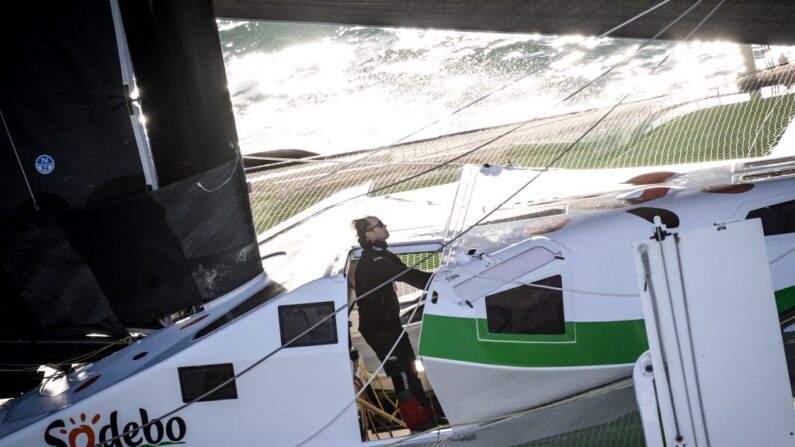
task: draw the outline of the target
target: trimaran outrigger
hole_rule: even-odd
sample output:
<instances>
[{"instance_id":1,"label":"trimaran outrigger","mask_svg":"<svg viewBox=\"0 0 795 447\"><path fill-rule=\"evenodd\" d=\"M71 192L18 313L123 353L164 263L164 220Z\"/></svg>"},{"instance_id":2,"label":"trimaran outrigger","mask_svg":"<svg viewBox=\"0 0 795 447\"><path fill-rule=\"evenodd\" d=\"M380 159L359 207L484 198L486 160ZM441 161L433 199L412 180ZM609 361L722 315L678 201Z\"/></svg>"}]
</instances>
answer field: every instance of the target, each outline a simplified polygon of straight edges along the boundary
<instances>
[{"instance_id":1,"label":"trimaran outrigger","mask_svg":"<svg viewBox=\"0 0 795 447\"><path fill-rule=\"evenodd\" d=\"M361 432L349 345L357 348L371 372L378 366L355 331L349 329L347 306L356 299L350 279L359 254L346 224L353 215L376 214L391 225L393 252L426 259L440 252L438 271L426 290L421 321L416 306L407 308L407 331L415 338L427 380L448 422L469 429L627 378L648 347L630 245L650 236L655 217L670 230L685 231L737 220L762 219L778 314L784 322L795 312L795 179L795 162L785 137L769 157L708 164L599 170L530 169L509 165L464 166L458 182L376 197L357 197L371 187L366 183L326 200L343 204L300 215L259 237L266 276L252 252L255 242L245 199L245 185L235 147L223 146L212 160L157 170L158 161L174 162L157 147L175 135L161 126L149 130L152 147L141 152L150 163L137 168L149 189L146 200L130 199L130 186L117 181L103 191L90 193L82 213L58 214L45 191L54 192L58 186L35 178L19 196L31 195L30 213L46 209L54 222L18 229L8 247L54 235L41 229L64 228L65 238L90 268L102 292L93 295L103 308L89 316L111 333L127 321L151 321L144 304L125 310L123 302L109 297L114 273L102 267L101 237L118 230L98 227L119 222L114 213L143 213L153 225L164 225L175 238L163 238L159 229L141 231L134 241L158 236L155 249L141 248L153 260L164 246L177 247L175 275L194 281L187 299L156 308L171 312L195 305L194 313L100 360L61 374L48 367L42 385L0 406L0 445L105 446L172 445L382 445L396 440L372 440ZM92 3L92 15L114 23L119 43L126 37L140 45L145 31L163 32L163 15L190 10L213 13L208 1L199 8L172 2L167 11L113 1ZM457 433L477 433L444 427L398 443L453 442L476 444L477 434L456 438ZM170 81L150 81L158 60L147 59L131 47L140 86L163 90ZM179 283L158 287L163 278L150 276L150 284L121 294L134 298L153 288L160 297L182 291ZM36 161L44 170L62 171L58 155ZM2 104L10 135L19 129L19 119ZM22 300L30 297L32 286L9 281ZM225 229L212 222L226 213L239 223ZM151 271L130 260L131 272L139 278ZM198 215L185 208L185 202L201 211ZM20 273L18 262L7 270Z\"/></svg>"}]
</instances>

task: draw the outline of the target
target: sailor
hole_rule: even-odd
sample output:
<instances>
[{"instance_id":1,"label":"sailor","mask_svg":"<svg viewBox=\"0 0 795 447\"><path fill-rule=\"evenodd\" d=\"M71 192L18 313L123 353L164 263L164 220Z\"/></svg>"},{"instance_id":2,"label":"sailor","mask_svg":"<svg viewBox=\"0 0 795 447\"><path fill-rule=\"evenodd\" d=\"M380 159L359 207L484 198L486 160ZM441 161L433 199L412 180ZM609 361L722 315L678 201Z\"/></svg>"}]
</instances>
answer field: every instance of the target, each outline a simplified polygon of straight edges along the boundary
<instances>
[{"instance_id":1,"label":"sailor","mask_svg":"<svg viewBox=\"0 0 795 447\"><path fill-rule=\"evenodd\" d=\"M390 236L386 225L377 217L369 216L364 218L354 220L351 225L356 231L359 243L363 249L355 274L355 289L357 297L363 297L357 302L359 310L359 330L363 337L382 362L403 331L399 313L400 308L395 289L394 280L404 282L423 290L433 274L407 267L397 256L388 250L386 239ZM391 377L399 402L400 415L408 428L414 431L425 430L435 425L429 403L417 374L415 363L415 354L407 336L404 332L397 346L384 364L385 373Z\"/></svg>"}]
</instances>

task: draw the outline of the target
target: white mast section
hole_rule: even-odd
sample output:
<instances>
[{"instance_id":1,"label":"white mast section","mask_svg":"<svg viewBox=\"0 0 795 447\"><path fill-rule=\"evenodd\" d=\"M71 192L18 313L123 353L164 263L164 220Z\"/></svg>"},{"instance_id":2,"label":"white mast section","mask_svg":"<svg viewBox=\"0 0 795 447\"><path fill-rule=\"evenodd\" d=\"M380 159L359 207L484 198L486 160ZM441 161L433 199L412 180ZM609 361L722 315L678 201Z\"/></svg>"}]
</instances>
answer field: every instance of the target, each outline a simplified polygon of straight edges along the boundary
<instances>
[{"instance_id":1,"label":"white mast section","mask_svg":"<svg viewBox=\"0 0 795 447\"><path fill-rule=\"evenodd\" d=\"M159 186L153 158L149 145L144 124L142 111L140 105L132 95L138 89L135 85L133 66L130 55L120 11L118 0L110 0L110 4L113 18L122 76L125 93L125 99L131 110L130 118L138 149L147 185L153 190L157 190Z\"/></svg>"},{"instance_id":2,"label":"white mast section","mask_svg":"<svg viewBox=\"0 0 795 447\"><path fill-rule=\"evenodd\" d=\"M795 442L795 421L786 362L762 226L757 218L669 235L656 217L655 238L634 243L633 248L650 350L639 359L635 372L636 392L648 446L684 446L691 447L764 445L769 446L786 446Z\"/></svg>"}]
</instances>

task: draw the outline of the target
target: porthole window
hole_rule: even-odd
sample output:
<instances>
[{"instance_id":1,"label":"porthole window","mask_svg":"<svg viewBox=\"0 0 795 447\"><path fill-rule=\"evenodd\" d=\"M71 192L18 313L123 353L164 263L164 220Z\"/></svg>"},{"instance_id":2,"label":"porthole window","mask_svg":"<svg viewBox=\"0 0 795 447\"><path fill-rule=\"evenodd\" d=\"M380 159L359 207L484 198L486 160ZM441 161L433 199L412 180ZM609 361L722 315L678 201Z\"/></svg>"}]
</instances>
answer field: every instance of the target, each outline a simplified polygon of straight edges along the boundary
<instances>
[{"instance_id":1,"label":"porthole window","mask_svg":"<svg viewBox=\"0 0 795 447\"><path fill-rule=\"evenodd\" d=\"M334 305L333 301L279 306L278 311L281 335L281 343L284 345L322 320L319 325L288 346L290 348L337 343L336 319L334 313Z\"/></svg>"},{"instance_id":2,"label":"porthole window","mask_svg":"<svg viewBox=\"0 0 795 447\"><path fill-rule=\"evenodd\" d=\"M492 333L515 334L565 334L565 329L562 291L545 289L528 285L520 286L485 297L487 315L488 331ZM558 289L562 288L562 280L560 275L556 275L531 283L539 285L553 287Z\"/></svg>"}]
</instances>

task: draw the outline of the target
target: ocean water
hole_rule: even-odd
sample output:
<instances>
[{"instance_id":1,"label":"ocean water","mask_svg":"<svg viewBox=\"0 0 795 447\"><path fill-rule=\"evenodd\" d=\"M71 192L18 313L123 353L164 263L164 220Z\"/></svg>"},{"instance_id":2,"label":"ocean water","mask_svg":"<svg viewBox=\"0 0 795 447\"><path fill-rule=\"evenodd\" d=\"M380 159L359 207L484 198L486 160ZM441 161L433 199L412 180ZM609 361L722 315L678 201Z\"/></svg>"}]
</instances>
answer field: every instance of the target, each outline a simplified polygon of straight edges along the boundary
<instances>
[{"instance_id":1,"label":"ocean water","mask_svg":"<svg viewBox=\"0 0 795 447\"><path fill-rule=\"evenodd\" d=\"M643 47L645 40L388 28L225 20L218 23L232 101L243 153L280 149L302 149L321 154L345 152L608 105L630 92L633 100L669 94L697 97L734 89L736 75L744 71L740 47L734 43L654 41ZM566 102L561 100L595 79L594 83ZM652 75L648 74L667 54L671 57ZM474 101L479 102L459 112L453 113Z\"/></svg>"}]
</instances>

